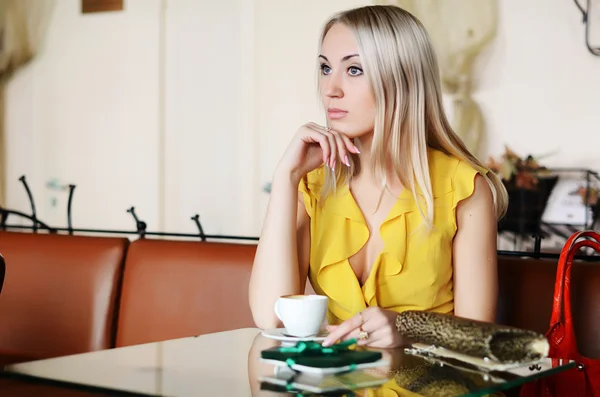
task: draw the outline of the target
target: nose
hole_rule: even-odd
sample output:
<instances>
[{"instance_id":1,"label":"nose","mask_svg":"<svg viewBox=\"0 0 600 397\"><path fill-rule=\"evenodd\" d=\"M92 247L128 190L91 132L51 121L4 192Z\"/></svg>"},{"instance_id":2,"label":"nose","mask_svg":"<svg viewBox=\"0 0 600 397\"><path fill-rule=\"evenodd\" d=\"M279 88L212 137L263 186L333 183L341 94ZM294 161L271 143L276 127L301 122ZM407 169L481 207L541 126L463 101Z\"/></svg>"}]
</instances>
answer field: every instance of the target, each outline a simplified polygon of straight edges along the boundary
<instances>
[{"instance_id":1,"label":"nose","mask_svg":"<svg viewBox=\"0 0 600 397\"><path fill-rule=\"evenodd\" d=\"M337 73L333 73L328 76L325 82L325 87L324 94L329 98L342 98L344 95L341 82L341 77Z\"/></svg>"}]
</instances>

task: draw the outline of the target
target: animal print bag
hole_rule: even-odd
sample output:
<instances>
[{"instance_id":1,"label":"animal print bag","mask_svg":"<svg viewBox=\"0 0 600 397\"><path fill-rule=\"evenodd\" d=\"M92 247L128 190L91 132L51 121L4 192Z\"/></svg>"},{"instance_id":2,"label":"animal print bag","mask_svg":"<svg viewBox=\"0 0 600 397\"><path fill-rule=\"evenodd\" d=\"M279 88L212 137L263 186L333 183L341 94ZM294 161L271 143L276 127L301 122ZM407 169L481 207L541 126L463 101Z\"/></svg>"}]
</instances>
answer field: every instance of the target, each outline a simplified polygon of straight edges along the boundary
<instances>
[{"instance_id":1,"label":"animal print bag","mask_svg":"<svg viewBox=\"0 0 600 397\"><path fill-rule=\"evenodd\" d=\"M521 366L532 363L547 357L549 347L548 342L544 336L533 331L458 317L453 315L422 311L407 311L397 315L396 324L398 332L412 341L414 346L420 346L422 350L428 350L427 346L431 347L433 354L451 355L455 358L472 364L490 369L504 369Z\"/></svg>"}]
</instances>

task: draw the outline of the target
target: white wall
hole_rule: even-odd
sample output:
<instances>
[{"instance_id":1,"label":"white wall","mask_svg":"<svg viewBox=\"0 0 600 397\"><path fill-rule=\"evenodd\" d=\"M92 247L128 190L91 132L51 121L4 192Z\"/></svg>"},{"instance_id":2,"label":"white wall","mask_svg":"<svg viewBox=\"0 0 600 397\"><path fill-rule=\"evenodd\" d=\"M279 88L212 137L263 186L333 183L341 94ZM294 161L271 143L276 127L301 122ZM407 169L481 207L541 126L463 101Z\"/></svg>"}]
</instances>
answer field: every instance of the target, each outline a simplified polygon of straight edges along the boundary
<instances>
[{"instance_id":1,"label":"white wall","mask_svg":"<svg viewBox=\"0 0 600 397\"><path fill-rule=\"evenodd\" d=\"M158 189L157 173L159 93L158 44L159 0L128 1L125 12L81 14L79 0L62 0L57 2L47 34L44 53L18 75L7 87L7 207L29 211L28 199L18 181L19 176L26 175L34 195L40 219L56 226L66 226L66 192L55 192L44 187L49 180L57 178L60 183L77 185L73 205L74 227L133 228L134 224L126 209L135 204L137 212L153 225L157 223ZM58 200L56 207L51 205L53 197Z\"/></svg>"},{"instance_id":2,"label":"white wall","mask_svg":"<svg viewBox=\"0 0 600 397\"><path fill-rule=\"evenodd\" d=\"M489 130L488 151L493 154L502 153L506 143L520 154L543 154L557 151L555 155L543 161L551 166L573 166L591 168L600 171L600 144L598 116L600 109L600 58L590 54L585 46L582 15L572 1L553 0L500 1L500 21L498 39L487 53L488 58L481 62L482 70L481 84L477 95L486 116Z\"/></svg>"},{"instance_id":3,"label":"white wall","mask_svg":"<svg viewBox=\"0 0 600 397\"><path fill-rule=\"evenodd\" d=\"M78 184L73 212L76 226L89 227L133 228L133 222L125 210L133 204L152 230L196 232L190 217L198 212L207 233L258 235L269 196L262 191L296 129L307 121L322 119L315 88L315 60L319 30L327 17L338 10L368 3L356 0L303 1L239 0L208 2L189 0L128 0L124 12L80 15L78 0L60 0L48 36L47 51L8 86L8 207L29 210L17 177L28 174L43 219L64 225L66 202L60 201L56 210L49 205L53 193L44 187L51 177ZM481 78L476 94L488 122L487 154L501 155L505 142L521 154L560 151L546 161L550 166L568 165L589 167L600 170L596 130L600 84L600 58L590 55L584 45L581 15L572 2L559 0L501 1L499 35L480 63ZM161 15L161 2L167 7Z\"/></svg>"}]
</instances>

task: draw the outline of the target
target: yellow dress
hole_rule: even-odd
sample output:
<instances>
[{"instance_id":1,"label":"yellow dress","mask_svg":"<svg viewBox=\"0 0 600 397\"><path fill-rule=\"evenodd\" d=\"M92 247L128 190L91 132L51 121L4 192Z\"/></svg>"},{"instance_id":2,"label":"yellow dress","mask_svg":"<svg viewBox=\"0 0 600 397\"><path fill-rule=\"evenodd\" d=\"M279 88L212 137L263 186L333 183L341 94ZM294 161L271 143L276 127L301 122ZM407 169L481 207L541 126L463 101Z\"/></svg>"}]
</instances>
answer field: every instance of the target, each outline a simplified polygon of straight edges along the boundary
<instances>
[{"instance_id":1,"label":"yellow dress","mask_svg":"<svg viewBox=\"0 0 600 397\"><path fill-rule=\"evenodd\" d=\"M426 310L445 313L453 312L453 285L452 242L457 229L455 211L458 203L473 193L475 176L479 172L466 163L436 150L430 149L428 155L434 201L434 230L426 234L413 232L422 224L421 216L411 192L405 188L379 229L384 245L382 252L378 255L364 284L361 286L348 260L364 246L369 237L369 230L362 213L347 186L330 195L323 205L318 204L326 170L322 167L306 175L300 183L299 190L303 195L306 209L310 217L311 244L309 277L315 292L329 297L328 316L329 324L338 324L370 306L401 312L407 310Z\"/></svg>"}]
</instances>

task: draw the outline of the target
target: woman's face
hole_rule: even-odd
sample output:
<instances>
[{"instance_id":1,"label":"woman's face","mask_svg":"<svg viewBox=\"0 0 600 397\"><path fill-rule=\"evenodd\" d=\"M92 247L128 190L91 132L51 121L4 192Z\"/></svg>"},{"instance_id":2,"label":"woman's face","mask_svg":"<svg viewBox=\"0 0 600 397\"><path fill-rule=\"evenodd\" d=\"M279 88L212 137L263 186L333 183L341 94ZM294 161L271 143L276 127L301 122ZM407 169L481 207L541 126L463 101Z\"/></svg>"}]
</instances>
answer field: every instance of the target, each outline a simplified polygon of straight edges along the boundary
<instances>
[{"instance_id":1,"label":"woman's face","mask_svg":"<svg viewBox=\"0 0 600 397\"><path fill-rule=\"evenodd\" d=\"M343 24L337 23L328 32L323 41L319 58L320 66L320 93L327 116L328 125L333 129L346 135L350 138L362 137L373 133L375 114L375 99L369 82L363 71L361 60L358 54L358 47L353 32Z\"/></svg>"}]
</instances>

